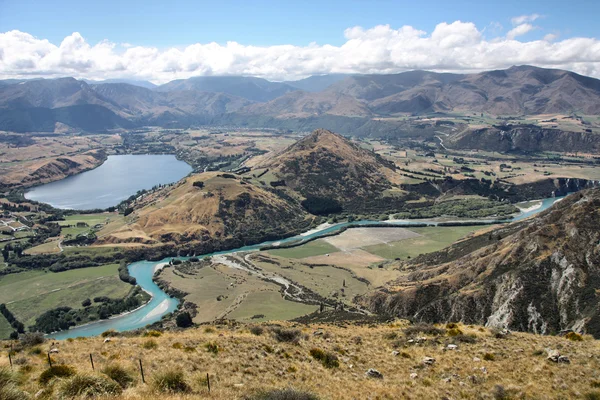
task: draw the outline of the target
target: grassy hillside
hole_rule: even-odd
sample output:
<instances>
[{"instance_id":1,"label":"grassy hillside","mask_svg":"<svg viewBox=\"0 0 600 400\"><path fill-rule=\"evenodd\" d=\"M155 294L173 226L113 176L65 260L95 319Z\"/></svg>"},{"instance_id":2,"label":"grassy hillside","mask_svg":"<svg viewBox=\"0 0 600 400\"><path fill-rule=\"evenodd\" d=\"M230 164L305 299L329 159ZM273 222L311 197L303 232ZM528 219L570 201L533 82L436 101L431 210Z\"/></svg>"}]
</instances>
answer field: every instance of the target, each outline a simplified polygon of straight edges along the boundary
<instances>
[{"instance_id":1,"label":"grassy hillside","mask_svg":"<svg viewBox=\"0 0 600 400\"><path fill-rule=\"evenodd\" d=\"M480 398L500 399L519 398L599 398L600 349L598 342L588 337L552 337L521 333L502 335L483 327L459 325L411 325L402 320L385 324L335 324L315 323L308 325L289 323L242 325L238 324L208 325L185 331L165 333L149 332L144 336L111 337L108 343L101 337L46 343L32 347L17 345L13 358L17 364L13 383L0 387L0 397L10 389L13 394L21 390L33 395L42 389L38 398L70 397L70 393L89 393L119 399L178 399L182 398L243 399L399 399ZM38 383L47 366L46 351L52 348L59 350L52 357L54 365L69 365L72 369L61 367L70 377L61 377L44 384ZM557 363L546 359L548 350L557 350L571 362ZM0 358L0 376L9 377L7 353L2 351ZM367 376L368 369L377 369L381 378ZM146 383L142 383L139 366L140 360L143 364ZM288 398L274 391L288 388ZM94 357L95 372L90 366L90 353ZM108 376L120 382L124 389Z\"/></svg>"},{"instance_id":2,"label":"grassy hillside","mask_svg":"<svg viewBox=\"0 0 600 400\"><path fill-rule=\"evenodd\" d=\"M192 176L182 181L174 187L140 198L134 205L135 211L127 217L127 225L101 237L100 243L139 243L148 244L171 243L197 245L204 250L221 245L228 240L234 240L238 243L256 243L264 240L275 239L306 229L312 224L313 219L297 203L264 188L246 182L236 175L214 172L209 172Z\"/></svg>"},{"instance_id":3,"label":"grassy hillside","mask_svg":"<svg viewBox=\"0 0 600 400\"><path fill-rule=\"evenodd\" d=\"M600 249L598 245L600 236L597 226L600 220L600 189L591 189L572 194L532 219L500 227L457 243L443 250L418 257L408 262L397 262L394 268L401 273L395 280L386 284L386 289L368 295L362 302L374 312L432 322L448 320L459 320L470 323L483 323L519 330L547 334L568 330L588 333L600 338L600 323L598 290L600 279Z\"/></svg>"}]
</instances>

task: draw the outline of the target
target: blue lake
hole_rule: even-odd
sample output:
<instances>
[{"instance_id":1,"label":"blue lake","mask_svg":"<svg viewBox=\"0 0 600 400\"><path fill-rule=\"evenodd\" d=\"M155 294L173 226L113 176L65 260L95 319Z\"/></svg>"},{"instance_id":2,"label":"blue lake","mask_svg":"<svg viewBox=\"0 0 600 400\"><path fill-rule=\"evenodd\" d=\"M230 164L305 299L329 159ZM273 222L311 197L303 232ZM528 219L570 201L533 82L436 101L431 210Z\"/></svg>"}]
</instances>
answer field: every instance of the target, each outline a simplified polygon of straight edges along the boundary
<instances>
[{"instance_id":1,"label":"blue lake","mask_svg":"<svg viewBox=\"0 0 600 400\"><path fill-rule=\"evenodd\" d=\"M46 203L56 208L85 210L92 209L103 209L116 205L142 189L149 189L158 184L168 184L179 180L191 172L192 168L186 163L176 159L174 155L112 155L103 164L95 169L71 176L62 180L46 184L33 188L24 194L27 199Z\"/></svg>"}]
</instances>

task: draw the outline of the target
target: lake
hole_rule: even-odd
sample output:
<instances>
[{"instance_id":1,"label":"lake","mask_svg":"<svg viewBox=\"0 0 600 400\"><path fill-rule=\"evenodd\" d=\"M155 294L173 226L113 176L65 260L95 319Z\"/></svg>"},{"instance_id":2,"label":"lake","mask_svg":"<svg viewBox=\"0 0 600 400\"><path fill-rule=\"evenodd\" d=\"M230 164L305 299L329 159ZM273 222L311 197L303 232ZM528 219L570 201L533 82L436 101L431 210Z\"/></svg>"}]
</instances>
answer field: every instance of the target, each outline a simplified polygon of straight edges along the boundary
<instances>
[{"instance_id":1,"label":"lake","mask_svg":"<svg viewBox=\"0 0 600 400\"><path fill-rule=\"evenodd\" d=\"M92 170L68 177L62 180L53 182L36 187L25 193L25 198L32 200L49 204L55 208L84 210L95 209L103 209L116 205L142 189L149 189L156 185L173 183L184 177L192 171L191 166L184 162L176 159L175 155L112 155L100 166Z\"/></svg>"}]
</instances>

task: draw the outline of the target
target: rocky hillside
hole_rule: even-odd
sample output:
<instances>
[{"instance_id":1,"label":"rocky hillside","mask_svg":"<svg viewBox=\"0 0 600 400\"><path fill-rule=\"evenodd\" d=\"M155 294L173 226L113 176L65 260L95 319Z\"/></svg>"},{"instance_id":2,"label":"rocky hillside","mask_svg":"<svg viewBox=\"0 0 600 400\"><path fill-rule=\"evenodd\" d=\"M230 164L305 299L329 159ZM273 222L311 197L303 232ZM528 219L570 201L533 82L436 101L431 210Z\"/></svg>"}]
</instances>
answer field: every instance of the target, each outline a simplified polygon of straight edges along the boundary
<instances>
[{"instance_id":1,"label":"rocky hillside","mask_svg":"<svg viewBox=\"0 0 600 400\"><path fill-rule=\"evenodd\" d=\"M384 198L385 192L394 189L396 196L402 197L407 194L398 189L396 182L400 177L396 172L395 165L371 151L362 148L345 137L323 129L317 129L311 134L292 145L279 154L265 161L259 168L267 168L274 174L281 184L307 198L329 199L339 203L345 208L357 210L368 208L367 201L371 202Z\"/></svg>"},{"instance_id":2,"label":"rocky hillside","mask_svg":"<svg viewBox=\"0 0 600 400\"><path fill-rule=\"evenodd\" d=\"M600 152L600 137L596 134L589 132L567 132L556 129L546 129L535 126L526 125L524 126L503 126L463 131L444 140L445 147L456 149L477 149L500 152L528 152L563 151L567 150L579 152Z\"/></svg>"},{"instance_id":3,"label":"rocky hillside","mask_svg":"<svg viewBox=\"0 0 600 400\"><path fill-rule=\"evenodd\" d=\"M458 243L445 250L420 257L412 261L397 265L404 275L400 278L361 300L374 312L424 321L458 321L546 334L569 330L589 333L600 338L600 298L597 291L600 286L600 230L600 189L590 189L569 196L535 218L506 226Z\"/></svg>"},{"instance_id":4,"label":"rocky hillside","mask_svg":"<svg viewBox=\"0 0 600 400\"><path fill-rule=\"evenodd\" d=\"M69 156L64 156L34 161L13 169L6 171L0 178L0 188L7 189L15 187L28 187L56 181L97 167L103 163L107 157L105 151L101 150L94 150L80 154Z\"/></svg>"},{"instance_id":5,"label":"rocky hillside","mask_svg":"<svg viewBox=\"0 0 600 400\"><path fill-rule=\"evenodd\" d=\"M506 334L477 326L451 325L411 325L404 321L381 323L366 320L356 322L307 324L279 322L246 325L223 321L186 330L164 331L151 330L130 334L106 333L105 337L37 343L24 335L22 342L2 343L12 347L13 370L9 368L8 351L0 353L0 399L20 399L37 398L170 399L206 398L227 400L418 399L464 398L471 399L554 398L577 398L596 399L600 394L600 353L598 342L588 337L551 337L520 333ZM47 368L48 350L55 368ZM143 367L145 384L140 373L140 362ZM94 371L90 363L90 353L93 358Z\"/></svg>"},{"instance_id":6,"label":"rocky hillside","mask_svg":"<svg viewBox=\"0 0 600 400\"><path fill-rule=\"evenodd\" d=\"M133 212L127 216L127 222L125 226L100 239L100 243L115 243L172 244L185 245L200 252L205 253L216 247L226 248L238 245L249 244L296 234L311 227L312 218L295 202L291 202L272 192L241 180L238 176L224 173L210 172L189 177L173 187L144 196L136 201Z\"/></svg>"}]
</instances>

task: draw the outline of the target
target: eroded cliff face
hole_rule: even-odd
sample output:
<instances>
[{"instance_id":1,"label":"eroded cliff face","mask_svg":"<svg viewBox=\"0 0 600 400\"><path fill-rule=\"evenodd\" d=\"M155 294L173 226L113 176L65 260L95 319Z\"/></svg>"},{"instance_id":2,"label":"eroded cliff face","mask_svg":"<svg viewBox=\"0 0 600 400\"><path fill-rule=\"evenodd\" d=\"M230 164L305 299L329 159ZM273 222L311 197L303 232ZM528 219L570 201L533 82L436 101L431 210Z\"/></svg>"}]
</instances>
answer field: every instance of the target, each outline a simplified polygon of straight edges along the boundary
<instances>
[{"instance_id":1,"label":"eroded cliff face","mask_svg":"<svg viewBox=\"0 0 600 400\"><path fill-rule=\"evenodd\" d=\"M545 334L570 329L600 337L600 189L592 189L571 195L534 219L498 229L455 245L453 249L415 259L412 263L400 264L399 268L405 272L401 278L359 300L373 312L431 322L461 321ZM461 248L474 248L465 255Z\"/></svg>"},{"instance_id":2,"label":"eroded cliff face","mask_svg":"<svg viewBox=\"0 0 600 400\"><path fill-rule=\"evenodd\" d=\"M447 147L457 149L476 149L503 152L532 152L553 151L596 152L600 150L600 143L596 134L589 132L572 132L546 128L530 125L499 127L468 130L451 137L443 142Z\"/></svg>"}]
</instances>

